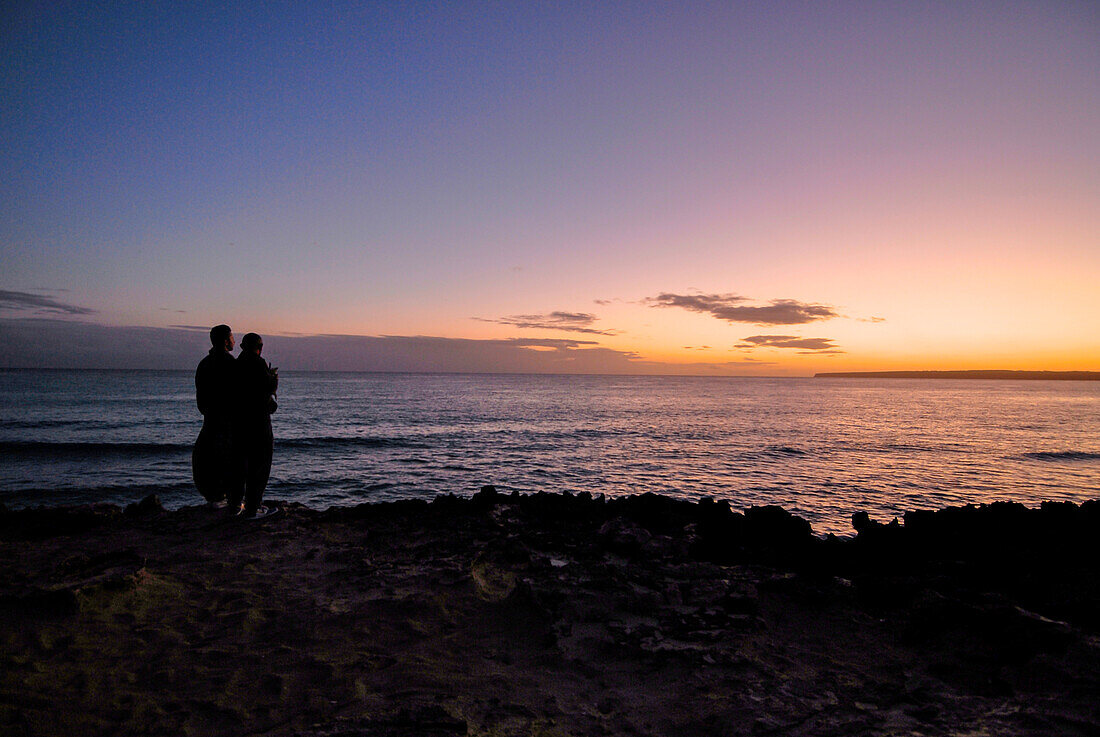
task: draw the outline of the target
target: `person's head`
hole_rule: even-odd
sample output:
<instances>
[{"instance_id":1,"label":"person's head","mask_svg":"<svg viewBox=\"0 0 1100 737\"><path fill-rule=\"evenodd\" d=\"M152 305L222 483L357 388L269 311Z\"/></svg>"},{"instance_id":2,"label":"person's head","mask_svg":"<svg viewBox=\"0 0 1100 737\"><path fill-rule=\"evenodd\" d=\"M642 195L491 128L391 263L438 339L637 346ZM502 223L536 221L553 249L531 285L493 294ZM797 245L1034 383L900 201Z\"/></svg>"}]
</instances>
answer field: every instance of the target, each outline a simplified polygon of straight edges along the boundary
<instances>
[{"instance_id":1,"label":"person's head","mask_svg":"<svg viewBox=\"0 0 1100 737\"><path fill-rule=\"evenodd\" d=\"M236 343L231 328L227 325L221 324L213 327L210 331L210 338L212 346L216 348L223 348L227 351L231 351Z\"/></svg>"},{"instance_id":2,"label":"person's head","mask_svg":"<svg viewBox=\"0 0 1100 737\"><path fill-rule=\"evenodd\" d=\"M252 352L259 356L262 352L263 342L262 338L259 334L253 333L248 333L242 338L241 345L242 350Z\"/></svg>"}]
</instances>

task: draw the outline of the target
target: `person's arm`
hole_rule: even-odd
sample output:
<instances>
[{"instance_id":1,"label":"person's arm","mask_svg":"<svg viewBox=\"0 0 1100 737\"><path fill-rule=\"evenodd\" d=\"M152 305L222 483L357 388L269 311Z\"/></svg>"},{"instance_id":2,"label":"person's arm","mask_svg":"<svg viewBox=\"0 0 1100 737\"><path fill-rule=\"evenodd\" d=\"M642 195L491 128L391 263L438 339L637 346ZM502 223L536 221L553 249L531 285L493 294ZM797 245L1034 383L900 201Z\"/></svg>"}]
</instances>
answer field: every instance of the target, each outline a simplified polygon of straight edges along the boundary
<instances>
[{"instance_id":1,"label":"person's arm","mask_svg":"<svg viewBox=\"0 0 1100 737\"><path fill-rule=\"evenodd\" d=\"M242 386L241 399L248 412L255 413L266 411L270 392L268 391L269 381L265 362L258 357L250 356L241 367L241 376Z\"/></svg>"},{"instance_id":2,"label":"person's arm","mask_svg":"<svg viewBox=\"0 0 1100 737\"><path fill-rule=\"evenodd\" d=\"M209 401L206 376L201 363L195 373L196 401L200 414L205 415L207 411Z\"/></svg>"}]
</instances>

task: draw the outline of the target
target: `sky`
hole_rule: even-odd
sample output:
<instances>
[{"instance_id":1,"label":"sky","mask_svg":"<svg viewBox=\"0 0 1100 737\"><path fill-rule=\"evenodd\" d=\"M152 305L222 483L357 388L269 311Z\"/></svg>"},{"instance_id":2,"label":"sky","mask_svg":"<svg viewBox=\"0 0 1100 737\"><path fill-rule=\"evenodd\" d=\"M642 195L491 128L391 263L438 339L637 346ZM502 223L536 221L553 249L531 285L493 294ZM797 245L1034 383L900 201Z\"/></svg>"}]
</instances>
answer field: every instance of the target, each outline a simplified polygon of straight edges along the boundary
<instances>
[{"instance_id":1,"label":"sky","mask_svg":"<svg viewBox=\"0 0 1100 737\"><path fill-rule=\"evenodd\" d=\"M203 356L214 323L265 335L265 355L286 368L805 376L821 371L916 369L1100 370L1100 6L1093 2L826 2L16 3L0 9L0 365L187 368Z\"/></svg>"}]
</instances>

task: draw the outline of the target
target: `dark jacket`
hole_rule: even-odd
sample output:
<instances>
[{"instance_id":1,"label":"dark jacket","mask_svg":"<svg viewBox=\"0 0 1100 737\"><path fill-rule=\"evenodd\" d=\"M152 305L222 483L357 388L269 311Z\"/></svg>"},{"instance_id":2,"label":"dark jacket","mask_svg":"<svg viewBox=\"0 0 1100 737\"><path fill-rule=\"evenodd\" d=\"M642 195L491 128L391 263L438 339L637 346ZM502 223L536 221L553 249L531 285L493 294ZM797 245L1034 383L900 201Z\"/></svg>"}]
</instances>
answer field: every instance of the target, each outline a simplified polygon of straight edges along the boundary
<instances>
[{"instance_id":1,"label":"dark jacket","mask_svg":"<svg viewBox=\"0 0 1100 737\"><path fill-rule=\"evenodd\" d=\"M227 419L232 415L236 402L237 382L236 360L227 350L215 347L210 349L209 354L200 361L195 374L196 396L199 411L208 419Z\"/></svg>"},{"instance_id":2,"label":"dark jacket","mask_svg":"<svg viewBox=\"0 0 1100 737\"><path fill-rule=\"evenodd\" d=\"M241 425L245 427L270 426L270 415L274 408L274 395L277 390L278 378L260 356L248 351L242 351L236 360L238 387L236 415Z\"/></svg>"}]
</instances>

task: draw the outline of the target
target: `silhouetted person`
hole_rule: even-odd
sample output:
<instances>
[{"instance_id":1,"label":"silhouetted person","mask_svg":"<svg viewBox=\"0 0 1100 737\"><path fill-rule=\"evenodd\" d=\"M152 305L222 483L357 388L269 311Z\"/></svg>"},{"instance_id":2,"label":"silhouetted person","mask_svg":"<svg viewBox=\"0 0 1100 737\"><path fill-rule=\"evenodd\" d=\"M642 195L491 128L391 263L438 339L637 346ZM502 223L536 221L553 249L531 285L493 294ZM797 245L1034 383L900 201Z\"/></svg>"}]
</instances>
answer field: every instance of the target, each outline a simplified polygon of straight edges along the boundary
<instances>
[{"instance_id":1,"label":"silhouetted person","mask_svg":"<svg viewBox=\"0 0 1100 737\"><path fill-rule=\"evenodd\" d=\"M263 343L261 335L249 333L243 337L237 364L238 394L234 411L234 429L244 483L229 500L230 506L244 516L262 516L272 511L260 505L269 478L273 452L273 435L270 414L276 410L275 398L278 382L277 371L261 358Z\"/></svg>"},{"instance_id":2,"label":"silhouetted person","mask_svg":"<svg viewBox=\"0 0 1100 737\"><path fill-rule=\"evenodd\" d=\"M202 359L197 368L195 378L197 405L203 416L203 424L194 448L192 460L194 481L200 493L210 504L224 506L227 499L241 484L234 438L234 413L238 383L236 361L230 352L234 346L234 336L229 326L223 324L213 327L210 332L212 347L206 357Z\"/></svg>"}]
</instances>

